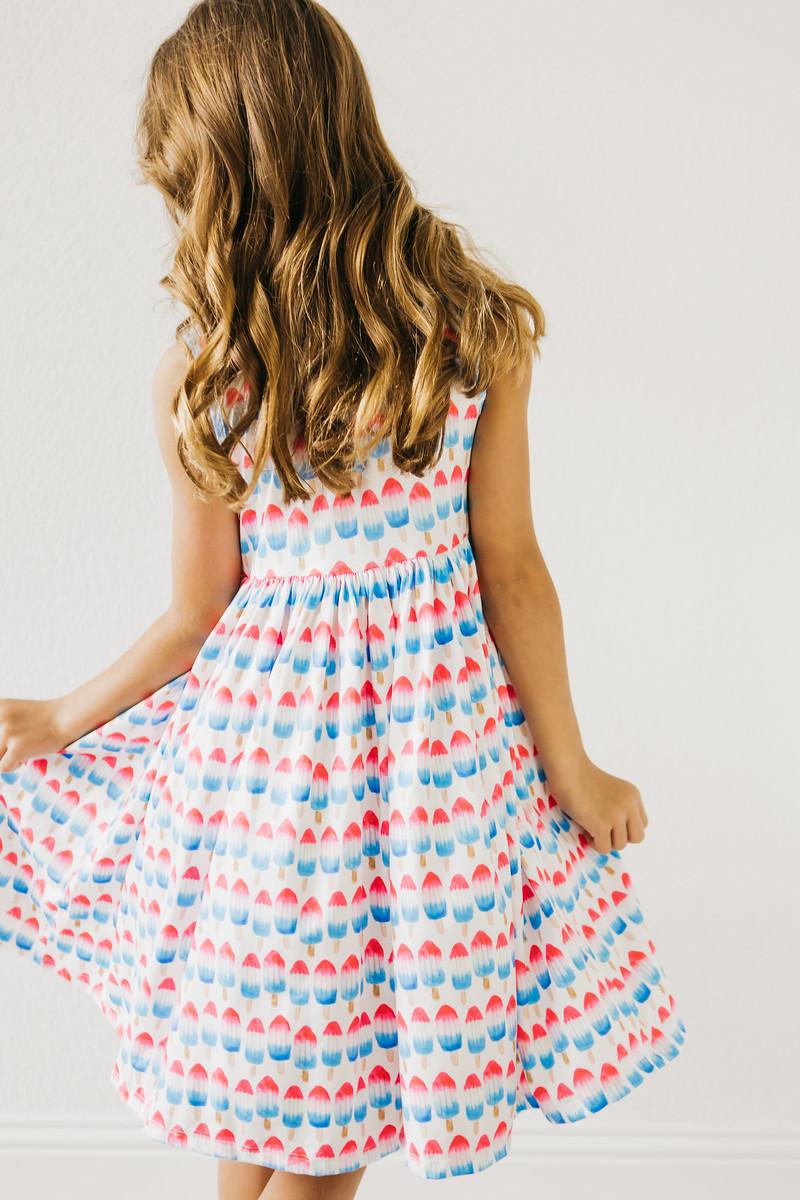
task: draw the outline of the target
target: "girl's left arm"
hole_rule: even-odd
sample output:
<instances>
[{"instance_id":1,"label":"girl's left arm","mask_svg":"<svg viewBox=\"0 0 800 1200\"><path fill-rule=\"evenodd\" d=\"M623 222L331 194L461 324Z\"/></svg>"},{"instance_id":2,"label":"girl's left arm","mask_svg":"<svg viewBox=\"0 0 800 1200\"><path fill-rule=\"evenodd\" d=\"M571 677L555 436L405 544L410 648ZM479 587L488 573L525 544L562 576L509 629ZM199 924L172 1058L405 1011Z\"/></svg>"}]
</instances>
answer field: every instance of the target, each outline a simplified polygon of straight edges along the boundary
<instances>
[{"instance_id":1,"label":"girl's left arm","mask_svg":"<svg viewBox=\"0 0 800 1200\"><path fill-rule=\"evenodd\" d=\"M187 351L177 342L163 354L153 377L152 398L156 433L172 491L172 595L168 607L122 655L100 673L64 695L46 700L0 699L0 771L12 771L28 758L57 751L152 693L191 667L199 650L240 585L242 567L237 513L217 498L204 498L186 474L177 454L177 435L170 406L187 370Z\"/></svg>"},{"instance_id":2,"label":"girl's left arm","mask_svg":"<svg viewBox=\"0 0 800 1200\"><path fill-rule=\"evenodd\" d=\"M538 543L531 506L527 411L533 364L529 357L521 370L498 376L489 388L476 430L468 478L470 535L475 554L483 612L534 737L550 785L561 808L583 827L595 848L604 853L643 840L648 817L637 786L600 768L587 755L571 696L561 607L558 594Z\"/></svg>"}]
</instances>

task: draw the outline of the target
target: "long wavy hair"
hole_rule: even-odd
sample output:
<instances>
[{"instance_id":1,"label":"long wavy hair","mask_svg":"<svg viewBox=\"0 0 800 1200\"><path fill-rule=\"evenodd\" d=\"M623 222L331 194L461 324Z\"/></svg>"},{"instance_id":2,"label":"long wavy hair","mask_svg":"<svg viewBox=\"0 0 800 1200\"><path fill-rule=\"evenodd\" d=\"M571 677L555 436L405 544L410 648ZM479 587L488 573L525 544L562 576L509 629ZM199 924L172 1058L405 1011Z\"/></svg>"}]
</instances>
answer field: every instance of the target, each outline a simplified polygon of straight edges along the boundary
<instances>
[{"instance_id":1,"label":"long wavy hair","mask_svg":"<svg viewBox=\"0 0 800 1200\"><path fill-rule=\"evenodd\" d=\"M187 309L199 330L202 346L173 402L181 462L203 494L222 496L236 510L245 504L267 459L272 460L289 500L309 497L309 473L340 495L352 490L360 463L377 443L388 439L396 467L420 475L440 454L452 385L471 397L487 388L498 371L518 370L538 349L545 325L542 309L527 289L503 279L487 262L462 227L441 218L415 200L412 183L384 140L363 64L349 36L327 10L313 0L199 0L176 31L159 46L150 64L136 130L136 151L142 179L159 189L175 227L177 240L171 270L159 282ZM212 409L235 389L237 416L220 442ZM248 482L228 455L245 434L254 472ZM303 446L304 468L298 469L297 446Z\"/></svg>"}]
</instances>

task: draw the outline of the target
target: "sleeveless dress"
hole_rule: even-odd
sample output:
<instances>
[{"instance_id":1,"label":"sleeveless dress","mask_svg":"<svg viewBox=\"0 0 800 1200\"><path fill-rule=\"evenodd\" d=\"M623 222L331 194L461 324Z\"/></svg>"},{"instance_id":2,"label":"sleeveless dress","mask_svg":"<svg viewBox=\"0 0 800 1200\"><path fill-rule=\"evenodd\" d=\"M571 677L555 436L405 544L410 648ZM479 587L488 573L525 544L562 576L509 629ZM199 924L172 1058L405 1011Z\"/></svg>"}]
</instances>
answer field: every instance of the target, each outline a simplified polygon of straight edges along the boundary
<instances>
[{"instance_id":1,"label":"sleeveless dress","mask_svg":"<svg viewBox=\"0 0 800 1200\"><path fill-rule=\"evenodd\" d=\"M119 1036L110 1082L156 1141L211 1155L317 1176L353 1170L401 1148L412 1172L434 1180L482 1171L507 1155L516 1112L533 1108L556 1125L577 1122L630 1094L681 1051L686 1032L620 853L595 851L550 791L536 745L483 614L467 518L467 479L472 441L485 393L471 399L453 389L442 455L422 478L394 467L386 444L376 447L351 495L342 499L315 482L311 500L286 504L276 472L268 464L240 520L243 572L238 590L186 672L62 749L0 775L0 942L89 993ZM213 415L220 440L247 384L231 388ZM253 469L245 437L230 454L246 479ZM202 343L190 325L182 335L194 354Z\"/></svg>"}]
</instances>

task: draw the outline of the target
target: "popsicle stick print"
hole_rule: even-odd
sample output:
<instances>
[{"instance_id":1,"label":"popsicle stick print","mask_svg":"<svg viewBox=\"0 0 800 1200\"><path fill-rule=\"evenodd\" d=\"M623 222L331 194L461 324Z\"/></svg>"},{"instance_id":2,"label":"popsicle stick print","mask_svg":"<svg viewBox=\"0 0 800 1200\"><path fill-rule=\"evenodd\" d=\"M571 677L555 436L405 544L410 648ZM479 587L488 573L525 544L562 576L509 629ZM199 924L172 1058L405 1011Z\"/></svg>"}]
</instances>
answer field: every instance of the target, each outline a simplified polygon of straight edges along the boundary
<instances>
[{"instance_id":1,"label":"popsicle stick print","mask_svg":"<svg viewBox=\"0 0 800 1200\"><path fill-rule=\"evenodd\" d=\"M309 500L287 502L268 463L240 518L241 590L183 677L81 739L80 752L33 760L0 781L0 882L13 901L0 906L0 944L11 944L107 998L106 1011L122 1028L122 1062L135 1063L138 1094L158 1106L168 1139L247 1155L251 1140L273 1163L331 1172L402 1144L400 1115L435 1136L405 1142L421 1174L446 1176L480 1169L506 1150L515 1091L558 1120L572 1121L626 1093L679 1051L684 1034L626 873L615 856L594 853L551 795L535 743L484 623L465 510L469 452L480 406L453 396L441 462L419 476L405 475L384 452L370 455L349 498L338 498L315 482ZM160 1079L150 1070L167 1036L179 1038ZM347 1064L358 1064L351 1087L335 1086ZM199 1005L174 1006L190 987ZM138 1013L135 1027L120 1018L125 1010Z\"/></svg>"}]
</instances>

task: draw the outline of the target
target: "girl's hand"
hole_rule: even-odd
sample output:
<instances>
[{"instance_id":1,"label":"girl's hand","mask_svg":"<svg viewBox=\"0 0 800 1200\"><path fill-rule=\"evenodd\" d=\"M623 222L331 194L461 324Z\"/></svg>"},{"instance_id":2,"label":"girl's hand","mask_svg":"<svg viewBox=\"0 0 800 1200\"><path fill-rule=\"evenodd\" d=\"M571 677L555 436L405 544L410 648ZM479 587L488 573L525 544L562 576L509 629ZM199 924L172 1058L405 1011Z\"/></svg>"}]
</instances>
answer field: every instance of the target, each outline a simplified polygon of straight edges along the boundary
<instances>
[{"instance_id":1,"label":"girl's hand","mask_svg":"<svg viewBox=\"0 0 800 1200\"><path fill-rule=\"evenodd\" d=\"M46 755L62 749L71 739L63 727L61 707L58 699L40 700L0 699L0 773L14 770L24 761L38 755Z\"/></svg>"},{"instance_id":2,"label":"girl's hand","mask_svg":"<svg viewBox=\"0 0 800 1200\"><path fill-rule=\"evenodd\" d=\"M548 777L557 803L566 813L583 827L592 846L601 853L608 854L611 849L621 850L630 842L641 842L644 838L648 817L638 789L634 784L605 772L587 758L581 762L580 766L563 779Z\"/></svg>"}]
</instances>

